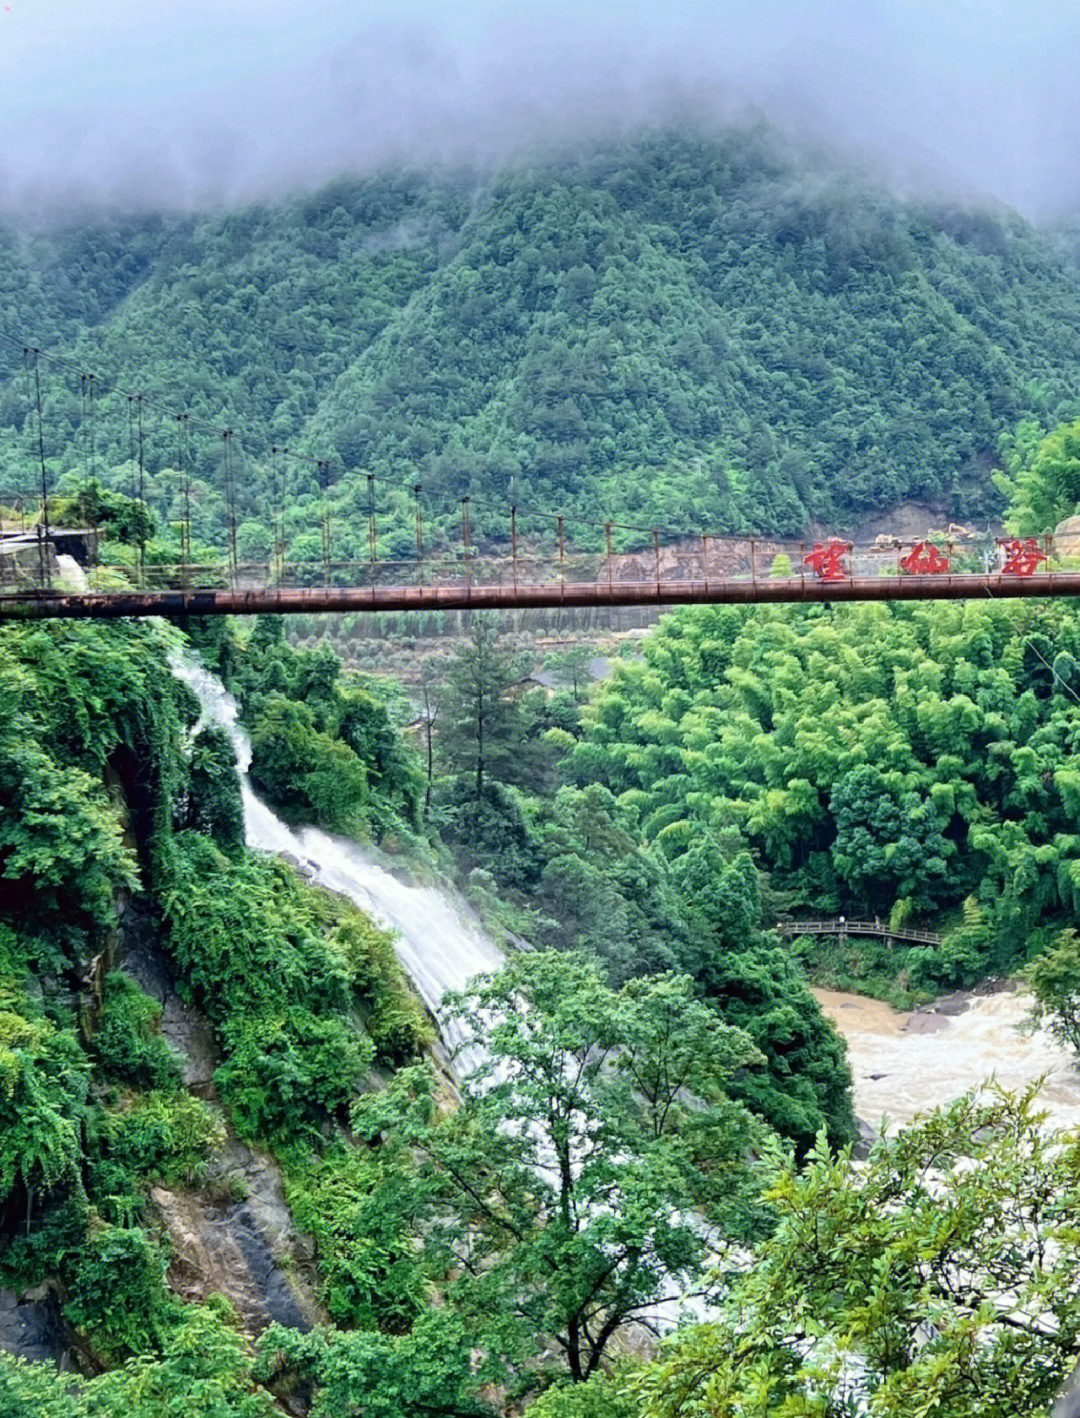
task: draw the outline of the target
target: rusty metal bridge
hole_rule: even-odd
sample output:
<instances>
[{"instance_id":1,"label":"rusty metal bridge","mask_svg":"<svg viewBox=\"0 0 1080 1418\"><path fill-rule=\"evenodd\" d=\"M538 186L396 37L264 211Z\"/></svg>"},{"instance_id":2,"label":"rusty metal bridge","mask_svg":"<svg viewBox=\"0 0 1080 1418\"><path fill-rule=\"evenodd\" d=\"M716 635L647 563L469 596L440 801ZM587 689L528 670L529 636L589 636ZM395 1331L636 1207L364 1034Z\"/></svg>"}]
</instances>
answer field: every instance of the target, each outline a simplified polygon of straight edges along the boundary
<instances>
[{"instance_id":1,"label":"rusty metal bridge","mask_svg":"<svg viewBox=\"0 0 1080 1418\"><path fill-rule=\"evenodd\" d=\"M455 550L405 561L372 558L359 562L288 562L144 565L126 570L90 567L66 574L40 535L21 538L23 549L34 553L20 565L4 552L5 538L0 534L0 619L79 618L329 612L383 612L616 606L877 601L1080 596L1080 555L1048 538L1021 540L984 537L935 546L925 541L857 547L837 539L807 547L793 542L763 542L706 535L667 545L657 529L645 543L622 553L612 549L613 523L605 524L605 550L591 553L575 550L560 517L559 538L548 550L514 541L504 548Z\"/></svg>"}]
</instances>

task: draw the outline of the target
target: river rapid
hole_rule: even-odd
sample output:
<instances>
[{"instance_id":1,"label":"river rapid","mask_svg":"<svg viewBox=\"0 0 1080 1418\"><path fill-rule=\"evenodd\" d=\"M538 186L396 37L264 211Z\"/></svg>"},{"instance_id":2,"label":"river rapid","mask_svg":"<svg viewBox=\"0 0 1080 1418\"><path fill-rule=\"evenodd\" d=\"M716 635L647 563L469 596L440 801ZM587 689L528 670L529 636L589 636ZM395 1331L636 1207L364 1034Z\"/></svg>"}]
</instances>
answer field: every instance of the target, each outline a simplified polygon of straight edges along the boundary
<instances>
[{"instance_id":1,"label":"river rapid","mask_svg":"<svg viewBox=\"0 0 1080 1418\"><path fill-rule=\"evenodd\" d=\"M1040 1103L1053 1127L1080 1127L1080 1070L1073 1056L1041 1028L1030 1033L1024 1029L1031 997L1013 985L991 992L959 993L927 1009L905 1014L879 1001L849 993L820 989L813 990L823 1009L846 1040L853 1078L855 1112L865 1129L876 1134L884 1121L892 1133L921 1113L948 1102L992 1076L1010 1090L1021 1090L1043 1075Z\"/></svg>"}]
</instances>

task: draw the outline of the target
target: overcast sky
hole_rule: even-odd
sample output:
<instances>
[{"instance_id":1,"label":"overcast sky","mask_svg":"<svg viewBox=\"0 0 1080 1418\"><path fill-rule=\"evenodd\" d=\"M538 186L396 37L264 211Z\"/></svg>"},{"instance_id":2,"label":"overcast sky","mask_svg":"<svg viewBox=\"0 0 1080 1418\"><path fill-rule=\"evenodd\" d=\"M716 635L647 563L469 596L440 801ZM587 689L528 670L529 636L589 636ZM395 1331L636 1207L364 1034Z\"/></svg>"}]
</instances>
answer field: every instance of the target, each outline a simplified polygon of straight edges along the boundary
<instances>
[{"instance_id":1,"label":"overcast sky","mask_svg":"<svg viewBox=\"0 0 1080 1418\"><path fill-rule=\"evenodd\" d=\"M383 162L497 158L544 141L591 137L688 112L723 114L750 103L790 127L826 135L880 157L893 177L926 173L959 193L993 196L1036 217L1080 203L1080 2L1068 0L660 0L602 4L547 0L512 5L483 0L350 0L0 0L0 204L29 209L85 197L155 206L237 201L306 186Z\"/></svg>"}]
</instances>

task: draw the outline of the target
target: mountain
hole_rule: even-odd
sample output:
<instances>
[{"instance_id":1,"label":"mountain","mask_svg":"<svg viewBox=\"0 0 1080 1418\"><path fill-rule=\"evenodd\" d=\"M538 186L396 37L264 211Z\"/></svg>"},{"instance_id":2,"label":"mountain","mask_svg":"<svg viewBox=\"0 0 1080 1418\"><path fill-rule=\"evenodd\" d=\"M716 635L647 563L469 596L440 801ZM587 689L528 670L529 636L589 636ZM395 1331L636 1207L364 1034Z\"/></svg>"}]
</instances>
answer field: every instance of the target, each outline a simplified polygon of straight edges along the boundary
<instances>
[{"instance_id":1,"label":"mountain","mask_svg":"<svg viewBox=\"0 0 1080 1418\"><path fill-rule=\"evenodd\" d=\"M797 533L813 520L839 526L911 498L932 501L955 516L985 516L999 505L988 475L1002 434L1026 416L1050 424L1075 412L1080 371L1080 271L1069 252L1011 213L902 201L832 159L795 150L762 125L714 136L656 133L615 148L496 173L395 173L334 185L317 196L236 212L96 223L0 240L0 497L35 486L36 429L21 349L31 343L68 363L42 361L45 449L52 477L78 483L90 454L79 371L96 373L95 467L118 487L130 486L131 404L120 390L144 392L148 485L164 518L178 517L178 462L193 470L196 533L221 541L222 426L235 428L244 554L265 556L272 519L272 444L329 460L340 555L367 555L368 473L375 473L382 549L405 555L411 543L411 489L419 482L429 522L449 537L461 496L471 496L477 535L505 536L509 501L520 506L525 530L550 532L555 511L679 530ZM294 458L287 468L293 553L317 558L319 493L311 465ZM175 411L191 412L191 450L177 452Z\"/></svg>"}]
</instances>

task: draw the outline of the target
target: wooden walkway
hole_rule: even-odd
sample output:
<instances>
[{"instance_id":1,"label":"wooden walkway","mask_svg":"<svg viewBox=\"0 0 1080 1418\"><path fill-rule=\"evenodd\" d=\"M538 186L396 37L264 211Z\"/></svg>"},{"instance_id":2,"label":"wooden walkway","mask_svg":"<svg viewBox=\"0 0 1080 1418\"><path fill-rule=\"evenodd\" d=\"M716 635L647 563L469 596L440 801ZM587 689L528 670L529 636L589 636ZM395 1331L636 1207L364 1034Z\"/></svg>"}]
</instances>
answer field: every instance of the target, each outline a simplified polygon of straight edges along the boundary
<instances>
[{"instance_id":1,"label":"wooden walkway","mask_svg":"<svg viewBox=\"0 0 1080 1418\"><path fill-rule=\"evenodd\" d=\"M872 936L889 942L898 941L935 948L942 944L942 937L935 933L907 928L891 929L887 923L879 920L864 920L844 918L783 922L775 928L782 935L794 937L808 935L845 937L849 935Z\"/></svg>"}]
</instances>

